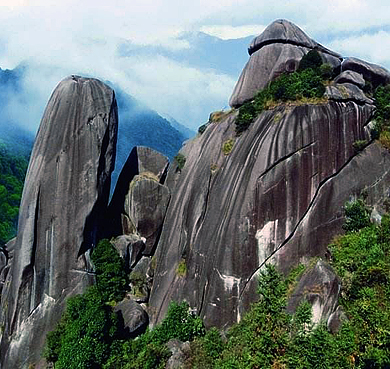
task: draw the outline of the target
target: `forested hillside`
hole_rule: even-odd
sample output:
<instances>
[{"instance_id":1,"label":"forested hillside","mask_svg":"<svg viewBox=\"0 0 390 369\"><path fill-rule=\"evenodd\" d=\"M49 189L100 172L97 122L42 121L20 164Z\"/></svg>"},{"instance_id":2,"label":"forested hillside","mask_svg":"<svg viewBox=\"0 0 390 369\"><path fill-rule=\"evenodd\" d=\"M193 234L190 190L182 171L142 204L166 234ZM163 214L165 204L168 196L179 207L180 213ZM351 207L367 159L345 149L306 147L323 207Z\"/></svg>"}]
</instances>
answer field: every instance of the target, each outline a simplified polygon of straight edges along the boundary
<instances>
[{"instance_id":1,"label":"forested hillside","mask_svg":"<svg viewBox=\"0 0 390 369\"><path fill-rule=\"evenodd\" d=\"M23 188L23 184L28 164L28 159L23 156L17 156L10 153L4 145L0 147L0 247L2 248L6 242L16 235L19 205Z\"/></svg>"}]
</instances>

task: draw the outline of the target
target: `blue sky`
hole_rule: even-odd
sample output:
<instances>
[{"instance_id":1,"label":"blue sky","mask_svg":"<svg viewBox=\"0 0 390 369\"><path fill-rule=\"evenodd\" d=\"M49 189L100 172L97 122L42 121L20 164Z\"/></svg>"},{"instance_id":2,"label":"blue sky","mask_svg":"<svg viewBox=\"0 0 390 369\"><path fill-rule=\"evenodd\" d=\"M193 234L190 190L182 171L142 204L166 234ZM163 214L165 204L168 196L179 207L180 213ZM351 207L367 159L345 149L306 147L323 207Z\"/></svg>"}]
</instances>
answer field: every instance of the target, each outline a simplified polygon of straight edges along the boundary
<instances>
[{"instance_id":1,"label":"blue sky","mask_svg":"<svg viewBox=\"0 0 390 369\"><path fill-rule=\"evenodd\" d=\"M223 72L220 68L193 64L169 56L193 48L191 38L182 37L183 32L204 32L223 39L228 39L260 34L265 27L275 19L286 18L300 26L310 37L345 56L355 56L390 68L390 8L387 1L377 0L319 0L275 1L249 0L133 0L129 1L117 0L105 1L93 0L0 0L0 68L13 68L22 63L28 63L31 67L25 82L30 104L28 114L33 117L32 130L37 126L45 104L56 84L67 75L75 73L85 74L114 82L126 91L162 114L171 116L194 129L204 123L211 111L225 108L238 76L237 74ZM143 51L122 56L117 52L124 43L140 46ZM240 57L245 63L246 51L244 47L226 57L226 63Z\"/></svg>"}]
</instances>

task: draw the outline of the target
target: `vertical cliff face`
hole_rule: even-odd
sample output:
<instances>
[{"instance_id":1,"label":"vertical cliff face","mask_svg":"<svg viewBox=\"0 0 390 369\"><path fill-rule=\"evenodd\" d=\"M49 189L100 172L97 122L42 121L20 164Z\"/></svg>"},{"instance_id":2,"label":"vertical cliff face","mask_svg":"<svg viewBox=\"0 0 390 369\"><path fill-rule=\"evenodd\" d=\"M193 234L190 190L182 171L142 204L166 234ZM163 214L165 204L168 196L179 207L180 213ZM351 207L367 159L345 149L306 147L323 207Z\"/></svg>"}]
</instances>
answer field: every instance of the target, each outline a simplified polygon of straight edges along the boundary
<instances>
[{"instance_id":1,"label":"vertical cliff face","mask_svg":"<svg viewBox=\"0 0 390 369\"><path fill-rule=\"evenodd\" d=\"M371 139L369 126L375 110L372 99L363 92L364 78L374 84L380 81L384 84L390 73L371 66L370 73L362 74L354 67L326 88L327 101L308 104L285 104L263 112L241 136L236 136L234 129L237 113L233 110L217 122L210 123L204 133L186 144L182 150L186 160L184 168L171 167L166 181L171 191L171 198L157 251L157 265L150 300L151 321L156 322L162 319L171 300L187 300L209 326L225 327L239 320L243 313L256 298L257 274L266 262L275 262L282 271L288 271L292 266L318 256L326 257L328 244L333 236L341 231L343 221L342 206L353 196L358 196L363 190L367 191L369 204L373 204L387 197L390 184L390 153ZM336 72L340 72L340 60L336 54L316 43L290 22L278 21L267 28L264 35L255 39L250 48L251 57L233 93L232 105L238 106L256 95L255 87L261 88L276 76L269 70L279 65L285 68L287 55L278 54L276 65L272 54L264 53L266 48L295 50L302 54L313 48L319 49L324 61L330 62ZM358 154L352 145L359 140L365 140L370 143ZM255 54L259 61L254 63Z\"/></svg>"},{"instance_id":2,"label":"vertical cliff face","mask_svg":"<svg viewBox=\"0 0 390 369\"><path fill-rule=\"evenodd\" d=\"M66 297L81 292L94 281L88 272L91 268L86 251L94 245L99 236L100 222L107 206L110 184L110 178L114 165L117 129L117 107L113 90L97 80L73 76L62 81L55 89L46 108L35 142L27 174L20 208L19 227L11 266L7 275L1 299L1 323L4 328L1 339L1 368L22 368L39 361L45 338L45 333L52 328L61 315Z\"/></svg>"}]
</instances>

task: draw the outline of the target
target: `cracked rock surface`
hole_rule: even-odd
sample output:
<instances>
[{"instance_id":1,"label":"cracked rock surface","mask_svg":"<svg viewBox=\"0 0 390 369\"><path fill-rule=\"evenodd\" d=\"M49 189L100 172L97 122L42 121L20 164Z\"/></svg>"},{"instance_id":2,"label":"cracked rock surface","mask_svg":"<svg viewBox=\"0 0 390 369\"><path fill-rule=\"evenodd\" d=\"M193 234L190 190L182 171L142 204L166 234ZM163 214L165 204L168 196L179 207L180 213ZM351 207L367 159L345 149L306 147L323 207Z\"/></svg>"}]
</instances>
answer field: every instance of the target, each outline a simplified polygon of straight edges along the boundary
<instances>
[{"instance_id":1,"label":"cracked rock surface","mask_svg":"<svg viewBox=\"0 0 390 369\"><path fill-rule=\"evenodd\" d=\"M110 185L110 177L114 166L117 129L117 106L113 90L98 80L72 76L59 83L48 102L34 145L25 182L19 214L19 229L14 248L14 254L2 293L0 319L4 330L1 337L1 369L25 368L40 361L46 333L54 328L63 311L65 297L81 292L94 281L87 271L91 268L86 251L94 245L99 237L101 214L106 211Z\"/></svg>"}]
</instances>

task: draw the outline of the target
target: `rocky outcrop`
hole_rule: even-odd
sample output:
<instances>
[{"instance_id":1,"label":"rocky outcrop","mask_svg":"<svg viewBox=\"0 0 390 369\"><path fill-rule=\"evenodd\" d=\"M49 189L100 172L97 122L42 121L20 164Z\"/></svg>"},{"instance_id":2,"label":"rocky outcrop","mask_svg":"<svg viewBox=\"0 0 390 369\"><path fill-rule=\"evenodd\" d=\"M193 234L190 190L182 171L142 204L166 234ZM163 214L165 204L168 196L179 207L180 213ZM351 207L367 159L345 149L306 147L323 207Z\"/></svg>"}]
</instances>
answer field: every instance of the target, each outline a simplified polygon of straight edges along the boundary
<instances>
[{"instance_id":1,"label":"rocky outcrop","mask_svg":"<svg viewBox=\"0 0 390 369\"><path fill-rule=\"evenodd\" d=\"M145 331L149 321L148 316L141 306L137 303L130 299L126 298L115 306L114 311L118 313L123 321L124 328L127 334L134 337Z\"/></svg>"},{"instance_id":2,"label":"rocky outcrop","mask_svg":"<svg viewBox=\"0 0 390 369\"><path fill-rule=\"evenodd\" d=\"M390 153L371 139L369 129L375 109L372 99L364 93L362 80L352 73L348 73L349 77L341 76L338 83L330 82L327 91L328 101L303 105L291 103L264 111L241 136L237 137L234 130L234 123L238 112L232 111L217 122L210 122L202 135L187 143L181 151L186 160L184 167L179 170L175 165L170 168L166 181L171 191L171 198L157 250L156 270L149 303L151 320L154 324L163 318L171 300L185 300L201 315L207 326L225 327L239 320L244 312L256 298L257 275L266 262L274 262L284 274L300 262L307 263L313 257L327 258L327 246L334 235L341 232L343 220L342 205L353 196L358 196L363 189L369 193L368 202L372 205L387 198L390 181ZM302 40L304 33L288 22L278 21L267 28L265 35L254 41L251 58L237 84L233 97L241 100L235 106L254 96L254 91L260 89L280 72L273 74L273 68L285 67L291 55L301 56L312 47L317 48L324 58L334 58L340 63L337 54L320 47L314 47L311 39ZM285 26L284 35L294 35L292 42L268 35L281 33L281 25ZM354 142L365 140L367 146L358 154L354 148ZM335 310L333 304L331 309L322 308L320 316L326 318ZM227 141L233 148L228 154L222 149ZM245 81L252 84L249 89ZM324 269L321 264L317 269Z\"/></svg>"},{"instance_id":3,"label":"rocky outcrop","mask_svg":"<svg viewBox=\"0 0 390 369\"><path fill-rule=\"evenodd\" d=\"M46 332L52 329L60 317L67 297L82 291L94 281L89 272L91 268L87 251L97 243L103 215L106 211L110 185L110 177L114 164L117 129L117 106L113 90L98 80L72 76L62 81L55 89L46 108L35 142L27 174L20 208L19 227L13 260L2 292L1 323L4 328L1 339L1 369L16 368L26 368L40 360Z\"/></svg>"},{"instance_id":4,"label":"rocky outcrop","mask_svg":"<svg viewBox=\"0 0 390 369\"><path fill-rule=\"evenodd\" d=\"M303 275L291 296L286 310L291 313L295 312L300 303L305 300L311 304L312 308L312 319L313 323L317 324L321 322L327 323L330 317L336 310L338 304L338 300L341 287L341 282L331 267L322 260L318 260L314 266Z\"/></svg>"},{"instance_id":5,"label":"rocky outcrop","mask_svg":"<svg viewBox=\"0 0 390 369\"><path fill-rule=\"evenodd\" d=\"M365 81L362 74L348 70L346 70L339 74L334 80L335 83L340 83L338 84L347 83L351 83L355 85L361 89L363 89L365 85Z\"/></svg>"},{"instance_id":6,"label":"rocky outcrop","mask_svg":"<svg viewBox=\"0 0 390 369\"><path fill-rule=\"evenodd\" d=\"M357 58L348 57L343 63L342 66L342 70L345 71L349 70L361 74L366 81L368 81L375 87L382 84L386 84L390 83L390 72L384 68L378 65L366 62Z\"/></svg>"},{"instance_id":7,"label":"rocky outcrop","mask_svg":"<svg viewBox=\"0 0 390 369\"><path fill-rule=\"evenodd\" d=\"M311 39L298 27L289 21L283 20L277 20L267 27L263 33L254 39L249 47L250 58L239 78L231 97L229 103L233 107L237 107L249 100L253 99L257 92L265 87L269 82L274 80L283 73L287 73L294 72L298 68L301 57L313 49L317 50L325 62L330 63L335 70L339 69L341 65L341 57L340 55L325 48Z\"/></svg>"}]
</instances>

